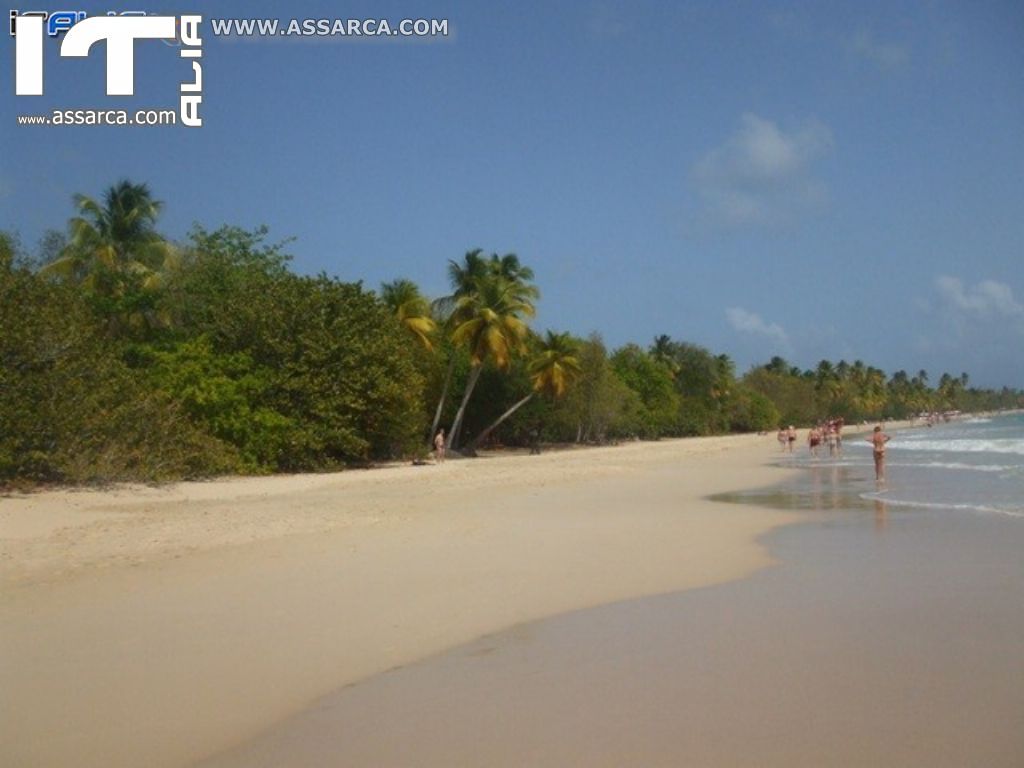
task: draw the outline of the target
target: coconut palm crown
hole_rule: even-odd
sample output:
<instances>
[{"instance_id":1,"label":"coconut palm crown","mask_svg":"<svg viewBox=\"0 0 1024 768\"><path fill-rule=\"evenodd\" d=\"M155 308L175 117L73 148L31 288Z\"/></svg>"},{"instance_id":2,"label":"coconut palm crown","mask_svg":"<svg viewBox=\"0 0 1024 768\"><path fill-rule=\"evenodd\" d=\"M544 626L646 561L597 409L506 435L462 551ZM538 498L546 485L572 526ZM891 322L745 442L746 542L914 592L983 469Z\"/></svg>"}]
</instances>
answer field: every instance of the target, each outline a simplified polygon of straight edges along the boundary
<instances>
[{"instance_id":1,"label":"coconut palm crown","mask_svg":"<svg viewBox=\"0 0 1024 768\"><path fill-rule=\"evenodd\" d=\"M115 294L123 292L125 279L136 278L145 291L158 287L164 272L173 266L175 256L174 247L156 232L155 225L163 204L153 198L147 186L122 180L104 192L102 204L90 197L79 194L74 198L79 214L69 221L69 242L59 257L44 267L44 272L77 282L94 291Z\"/></svg>"},{"instance_id":2,"label":"coconut palm crown","mask_svg":"<svg viewBox=\"0 0 1024 768\"><path fill-rule=\"evenodd\" d=\"M431 305L412 281L405 279L397 279L381 285L381 297L383 301L410 335L425 349L429 351L433 349L433 339L437 330L437 324L431 316Z\"/></svg>"}]
</instances>

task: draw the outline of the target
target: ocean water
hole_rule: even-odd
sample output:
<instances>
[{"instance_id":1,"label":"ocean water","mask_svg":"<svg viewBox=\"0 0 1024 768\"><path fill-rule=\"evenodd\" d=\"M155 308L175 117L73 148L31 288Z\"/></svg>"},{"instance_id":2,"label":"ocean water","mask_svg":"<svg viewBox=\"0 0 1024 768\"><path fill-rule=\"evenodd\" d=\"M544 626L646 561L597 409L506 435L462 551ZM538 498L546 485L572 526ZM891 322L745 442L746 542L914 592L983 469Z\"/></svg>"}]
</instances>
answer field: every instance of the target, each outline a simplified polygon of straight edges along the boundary
<instances>
[{"instance_id":1,"label":"ocean water","mask_svg":"<svg viewBox=\"0 0 1024 768\"><path fill-rule=\"evenodd\" d=\"M866 502L882 502L885 506L922 514L960 514L1001 515L1024 519L1024 412L980 418L971 418L892 432L887 448L886 481L881 487L875 483L871 447L863 435L847 436L841 458L829 457L826 449L817 460L809 456L805 447L782 462L812 469L802 486L801 493L810 495L805 506L859 506L850 496ZM827 499L820 497L825 487L832 496Z\"/></svg>"}]
</instances>

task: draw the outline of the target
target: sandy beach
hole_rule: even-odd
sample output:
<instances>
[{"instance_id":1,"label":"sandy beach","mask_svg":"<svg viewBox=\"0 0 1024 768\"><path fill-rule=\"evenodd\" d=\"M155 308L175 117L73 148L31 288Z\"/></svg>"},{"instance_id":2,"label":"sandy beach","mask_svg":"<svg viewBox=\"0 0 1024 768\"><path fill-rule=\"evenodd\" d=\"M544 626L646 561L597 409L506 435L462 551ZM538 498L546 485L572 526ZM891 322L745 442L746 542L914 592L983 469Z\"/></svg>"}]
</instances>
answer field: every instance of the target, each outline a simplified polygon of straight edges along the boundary
<instances>
[{"instance_id":1,"label":"sandy beach","mask_svg":"<svg viewBox=\"0 0 1024 768\"><path fill-rule=\"evenodd\" d=\"M236 479L153 488L135 487L96 491L56 491L0 500L0 659L0 749L12 766L185 766L234 747L342 687L516 625L585 608L738 580L772 563L758 536L795 518L792 513L707 501L707 495L768 485L786 476L770 463L778 453L773 434L670 441L445 463L441 466L399 467L325 475Z\"/></svg>"}]
</instances>

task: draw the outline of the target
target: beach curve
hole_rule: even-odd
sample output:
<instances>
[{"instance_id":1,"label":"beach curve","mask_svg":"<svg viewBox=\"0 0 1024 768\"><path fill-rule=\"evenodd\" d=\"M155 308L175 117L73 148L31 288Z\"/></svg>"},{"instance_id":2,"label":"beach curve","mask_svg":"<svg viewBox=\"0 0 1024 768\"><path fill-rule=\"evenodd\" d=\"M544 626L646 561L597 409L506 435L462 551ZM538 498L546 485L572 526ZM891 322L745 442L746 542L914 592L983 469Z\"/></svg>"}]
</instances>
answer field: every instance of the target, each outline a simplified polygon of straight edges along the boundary
<instances>
[{"instance_id":1,"label":"beach curve","mask_svg":"<svg viewBox=\"0 0 1024 768\"><path fill-rule=\"evenodd\" d=\"M757 537L795 518L787 513L708 501L707 496L777 483L774 437L749 435L629 444L605 448L337 474L238 479L155 488L49 492L0 502L3 655L3 750L28 765L187 765L245 740L333 690L511 626L583 608L738 579L772 563Z\"/></svg>"}]
</instances>

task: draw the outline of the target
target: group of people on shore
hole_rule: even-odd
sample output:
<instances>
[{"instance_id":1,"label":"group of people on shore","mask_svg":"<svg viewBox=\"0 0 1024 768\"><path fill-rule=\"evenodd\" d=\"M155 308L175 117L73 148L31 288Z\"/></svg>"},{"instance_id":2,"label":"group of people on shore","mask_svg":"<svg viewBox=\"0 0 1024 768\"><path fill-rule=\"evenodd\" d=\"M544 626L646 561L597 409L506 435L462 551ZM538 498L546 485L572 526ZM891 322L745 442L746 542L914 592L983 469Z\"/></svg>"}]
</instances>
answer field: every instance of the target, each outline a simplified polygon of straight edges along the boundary
<instances>
[{"instance_id":1,"label":"group of people on shore","mask_svg":"<svg viewBox=\"0 0 1024 768\"><path fill-rule=\"evenodd\" d=\"M808 434L808 447L811 455L816 459L823 444L828 446L830 456L834 457L842 455L842 430L844 423L843 418L830 418L812 427Z\"/></svg>"},{"instance_id":2,"label":"group of people on shore","mask_svg":"<svg viewBox=\"0 0 1024 768\"><path fill-rule=\"evenodd\" d=\"M829 450L829 455L834 457L842 454L842 431L845 421L841 418L831 418L813 426L809 431L807 438L808 448L811 456L817 458L822 446L827 445ZM781 451L793 453L797 439L797 431L791 424L788 428L780 427L777 437Z\"/></svg>"},{"instance_id":3,"label":"group of people on shore","mask_svg":"<svg viewBox=\"0 0 1024 768\"><path fill-rule=\"evenodd\" d=\"M827 445L831 457L842 456L842 431L845 421L841 418L831 418L811 427L807 436L808 449L811 456L818 459L821 447ZM885 478L885 458L886 444L891 438L884 432L879 424L867 438L867 442L871 443L874 461L877 482L883 482ZM797 431L791 424L788 428L780 427L777 437L781 452L793 453L797 440Z\"/></svg>"}]
</instances>

